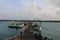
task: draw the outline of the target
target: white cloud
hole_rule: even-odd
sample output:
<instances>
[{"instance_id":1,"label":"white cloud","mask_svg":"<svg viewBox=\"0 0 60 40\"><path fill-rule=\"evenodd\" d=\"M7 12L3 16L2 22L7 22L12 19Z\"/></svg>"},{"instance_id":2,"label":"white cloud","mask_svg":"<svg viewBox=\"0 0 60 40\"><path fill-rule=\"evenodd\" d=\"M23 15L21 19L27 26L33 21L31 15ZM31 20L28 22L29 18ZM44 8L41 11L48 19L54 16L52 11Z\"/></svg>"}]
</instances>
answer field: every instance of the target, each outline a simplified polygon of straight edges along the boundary
<instances>
[{"instance_id":1,"label":"white cloud","mask_svg":"<svg viewBox=\"0 0 60 40\"><path fill-rule=\"evenodd\" d=\"M60 7L60 0L51 0L50 2L54 5L58 7Z\"/></svg>"},{"instance_id":2,"label":"white cloud","mask_svg":"<svg viewBox=\"0 0 60 40\"><path fill-rule=\"evenodd\" d=\"M34 20L34 18L42 20L60 20L60 15L57 15L57 11L56 13L57 9L59 12L60 9L54 5L51 4L53 3L49 0L44 0L46 5L45 6L47 7L40 9L39 10L39 6L35 3L37 2L34 2L34 6L27 7L22 10L21 9L22 14L25 14L27 18L27 15L28 17L30 13L31 20L33 18ZM53 0L53 1L54 1L55 0ZM31 16L32 16L32 17L31 18Z\"/></svg>"},{"instance_id":3,"label":"white cloud","mask_svg":"<svg viewBox=\"0 0 60 40\"><path fill-rule=\"evenodd\" d=\"M57 7L60 7L60 0L43 0L48 4L49 4L53 5Z\"/></svg>"},{"instance_id":4,"label":"white cloud","mask_svg":"<svg viewBox=\"0 0 60 40\"><path fill-rule=\"evenodd\" d=\"M52 19L60 20L60 14L59 16L60 12L59 13L60 9L60 0L45 0L45 3L48 4L46 5L50 7L50 9L48 9L48 11L46 10L48 7L45 9L45 12L50 15L53 16L51 19L54 18ZM49 13L47 12L49 11Z\"/></svg>"},{"instance_id":5,"label":"white cloud","mask_svg":"<svg viewBox=\"0 0 60 40\"><path fill-rule=\"evenodd\" d=\"M0 17L0 21L1 20L5 18Z\"/></svg>"},{"instance_id":6,"label":"white cloud","mask_svg":"<svg viewBox=\"0 0 60 40\"><path fill-rule=\"evenodd\" d=\"M15 8L9 9L8 8L6 10L1 10L1 11L6 11L4 12L5 15L8 15L5 18L7 18L7 19L40 19L40 20L60 19L60 15L59 15L60 8L57 5L60 5L58 4L59 3L58 0L42 0L42 2L41 2L42 4L41 4L40 3L38 4L38 1L40 1L40 0L37 1L37 0L33 2L33 6L32 6L32 0L20 0L22 5L21 6L23 5L23 7L22 8L20 8L20 12L18 13L18 11L17 10L15 10ZM44 7L44 8L40 8L40 7ZM55 2L57 1L58 3ZM40 6L43 5L43 6ZM45 5L44 5L45 4ZM7 17L8 17L8 18ZM12 17L12 18L11 18Z\"/></svg>"}]
</instances>

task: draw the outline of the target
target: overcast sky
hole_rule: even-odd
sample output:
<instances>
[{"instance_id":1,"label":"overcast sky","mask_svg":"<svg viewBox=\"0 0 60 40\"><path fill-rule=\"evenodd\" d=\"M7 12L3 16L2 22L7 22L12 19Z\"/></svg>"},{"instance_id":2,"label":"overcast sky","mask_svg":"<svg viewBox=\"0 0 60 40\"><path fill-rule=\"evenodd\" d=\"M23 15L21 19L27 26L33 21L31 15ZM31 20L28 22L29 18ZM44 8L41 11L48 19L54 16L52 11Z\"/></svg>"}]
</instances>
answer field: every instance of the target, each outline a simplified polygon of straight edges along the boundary
<instances>
[{"instance_id":1,"label":"overcast sky","mask_svg":"<svg viewBox=\"0 0 60 40\"><path fill-rule=\"evenodd\" d=\"M34 3L33 0L0 0L0 19L15 19L19 20L17 19L21 20L24 19L22 20L26 19L24 20L28 19L26 20L30 19L34 19L45 20L60 20L60 0L34 0Z\"/></svg>"}]
</instances>

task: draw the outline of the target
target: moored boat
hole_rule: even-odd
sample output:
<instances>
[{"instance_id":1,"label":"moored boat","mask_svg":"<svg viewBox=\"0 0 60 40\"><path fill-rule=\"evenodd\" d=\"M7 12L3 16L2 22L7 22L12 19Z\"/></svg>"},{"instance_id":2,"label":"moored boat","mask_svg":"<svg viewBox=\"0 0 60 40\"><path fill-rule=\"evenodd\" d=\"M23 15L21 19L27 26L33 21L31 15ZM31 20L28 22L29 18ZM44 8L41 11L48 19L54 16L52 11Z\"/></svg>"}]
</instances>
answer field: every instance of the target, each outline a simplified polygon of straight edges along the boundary
<instances>
[{"instance_id":1,"label":"moored boat","mask_svg":"<svg viewBox=\"0 0 60 40\"><path fill-rule=\"evenodd\" d=\"M40 34L41 36L41 27L36 23L31 24L33 25L32 30L33 28L33 33L35 37L39 37Z\"/></svg>"},{"instance_id":2,"label":"moored boat","mask_svg":"<svg viewBox=\"0 0 60 40\"><path fill-rule=\"evenodd\" d=\"M12 28L20 28L24 27L24 24L20 23L22 24L18 23L13 23L7 27Z\"/></svg>"}]
</instances>

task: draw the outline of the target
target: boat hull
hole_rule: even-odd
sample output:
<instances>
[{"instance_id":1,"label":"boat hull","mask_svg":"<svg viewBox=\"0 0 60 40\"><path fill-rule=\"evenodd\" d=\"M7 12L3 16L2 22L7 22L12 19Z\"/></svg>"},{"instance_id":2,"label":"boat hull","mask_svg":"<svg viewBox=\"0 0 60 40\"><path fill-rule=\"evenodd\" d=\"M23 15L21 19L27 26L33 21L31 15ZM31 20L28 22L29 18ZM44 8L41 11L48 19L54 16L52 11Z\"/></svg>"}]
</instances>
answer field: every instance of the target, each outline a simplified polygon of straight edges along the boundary
<instances>
[{"instance_id":1,"label":"boat hull","mask_svg":"<svg viewBox=\"0 0 60 40\"><path fill-rule=\"evenodd\" d=\"M21 28L23 27L13 26L7 26L10 28Z\"/></svg>"}]
</instances>

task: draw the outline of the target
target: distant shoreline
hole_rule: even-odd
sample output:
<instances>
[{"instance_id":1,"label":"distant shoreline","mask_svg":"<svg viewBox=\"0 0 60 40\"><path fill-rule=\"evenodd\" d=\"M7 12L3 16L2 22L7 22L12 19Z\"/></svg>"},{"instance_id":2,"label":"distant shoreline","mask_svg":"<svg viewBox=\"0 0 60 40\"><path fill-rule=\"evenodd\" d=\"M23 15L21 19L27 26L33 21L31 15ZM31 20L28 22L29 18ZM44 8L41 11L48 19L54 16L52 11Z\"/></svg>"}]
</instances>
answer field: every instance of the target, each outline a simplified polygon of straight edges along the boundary
<instances>
[{"instance_id":1,"label":"distant shoreline","mask_svg":"<svg viewBox=\"0 0 60 40\"><path fill-rule=\"evenodd\" d=\"M0 20L1 21L17 21L28 22L60 22L60 20Z\"/></svg>"}]
</instances>

